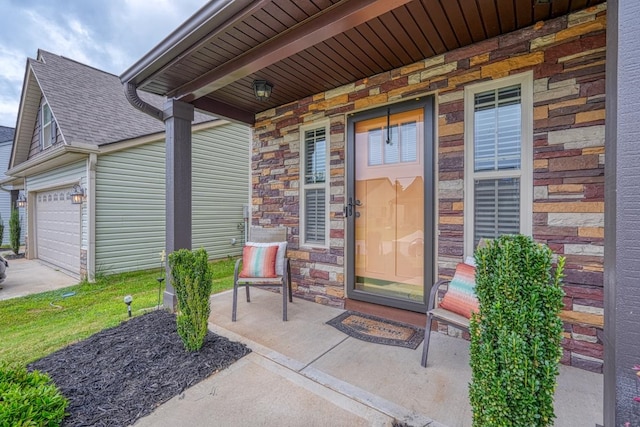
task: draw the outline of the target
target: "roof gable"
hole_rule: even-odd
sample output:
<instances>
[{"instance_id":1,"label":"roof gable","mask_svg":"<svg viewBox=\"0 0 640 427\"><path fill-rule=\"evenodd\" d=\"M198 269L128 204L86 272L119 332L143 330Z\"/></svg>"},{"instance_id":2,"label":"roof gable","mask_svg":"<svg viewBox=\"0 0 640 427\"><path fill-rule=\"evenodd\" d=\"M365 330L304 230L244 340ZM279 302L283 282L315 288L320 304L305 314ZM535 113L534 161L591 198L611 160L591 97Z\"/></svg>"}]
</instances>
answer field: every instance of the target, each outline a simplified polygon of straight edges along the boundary
<instances>
[{"instance_id":1,"label":"roof gable","mask_svg":"<svg viewBox=\"0 0 640 427\"><path fill-rule=\"evenodd\" d=\"M69 59L44 51L39 51L39 60L29 60L31 67L44 96L49 105L67 144L81 143L99 145L165 131L163 123L133 108L126 99L121 82L116 76ZM164 97L152 96L144 96L145 101L160 108L164 102Z\"/></svg>"},{"instance_id":2,"label":"roof gable","mask_svg":"<svg viewBox=\"0 0 640 427\"><path fill-rule=\"evenodd\" d=\"M98 146L164 132L165 128L164 123L136 109L127 101L122 84L117 76L58 55L39 49L37 59L28 58L18 118L15 142L12 151L10 166L12 168L26 161L29 157L29 152L37 121L42 97L48 103L60 134L65 145L89 145ZM165 101L165 97L141 92L140 97L146 102L162 110ZM211 116L196 112L195 123L215 120Z\"/></svg>"}]
</instances>

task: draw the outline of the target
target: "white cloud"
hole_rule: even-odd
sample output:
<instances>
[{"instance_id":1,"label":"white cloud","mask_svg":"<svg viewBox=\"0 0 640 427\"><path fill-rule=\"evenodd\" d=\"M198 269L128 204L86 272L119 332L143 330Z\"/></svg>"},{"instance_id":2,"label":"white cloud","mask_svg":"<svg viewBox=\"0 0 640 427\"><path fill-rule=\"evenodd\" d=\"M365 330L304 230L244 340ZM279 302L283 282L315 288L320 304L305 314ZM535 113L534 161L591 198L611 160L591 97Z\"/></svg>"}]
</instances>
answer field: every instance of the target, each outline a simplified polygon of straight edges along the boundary
<instances>
[{"instance_id":1,"label":"white cloud","mask_svg":"<svg viewBox=\"0 0 640 427\"><path fill-rule=\"evenodd\" d=\"M11 49L4 46L0 45L0 75L4 79L14 82L19 82L21 83L24 76L25 66L25 59L22 52L16 49Z\"/></svg>"},{"instance_id":2,"label":"white cloud","mask_svg":"<svg viewBox=\"0 0 640 427\"><path fill-rule=\"evenodd\" d=\"M115 74L120 74L156 45L203 5L208 0L182 0L178 2L171 0L100 0L71 2L67 1L52 2L48 0L14 1L0 0L0 54L0 125L15 126L22 83L27 57L36 58L37 49L43 49Z\"/></svg>"}]
</instances>

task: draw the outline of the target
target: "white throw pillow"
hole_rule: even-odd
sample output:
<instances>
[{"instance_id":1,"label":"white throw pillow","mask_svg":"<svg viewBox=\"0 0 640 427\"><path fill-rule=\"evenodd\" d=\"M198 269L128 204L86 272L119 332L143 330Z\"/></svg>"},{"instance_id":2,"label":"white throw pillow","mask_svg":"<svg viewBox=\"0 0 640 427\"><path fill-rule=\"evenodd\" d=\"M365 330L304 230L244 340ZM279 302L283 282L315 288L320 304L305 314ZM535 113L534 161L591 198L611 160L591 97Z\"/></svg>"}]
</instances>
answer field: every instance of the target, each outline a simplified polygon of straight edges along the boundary
<instances>
[{"instance_id":1,"label":"white throw pillow","mask_svg":"<svg viewBox=\"0 0 640 427\"><path fill-rule=\"evenodd\" d=\"M245 245L249 245L259 247L278 246L278 249L276 257L275 271L276 275L280 276L284 276L284 260L286 253L287 241L283 242L271 242L267 243L257 242L245 242Z\"/></svg>"}]
</instances>

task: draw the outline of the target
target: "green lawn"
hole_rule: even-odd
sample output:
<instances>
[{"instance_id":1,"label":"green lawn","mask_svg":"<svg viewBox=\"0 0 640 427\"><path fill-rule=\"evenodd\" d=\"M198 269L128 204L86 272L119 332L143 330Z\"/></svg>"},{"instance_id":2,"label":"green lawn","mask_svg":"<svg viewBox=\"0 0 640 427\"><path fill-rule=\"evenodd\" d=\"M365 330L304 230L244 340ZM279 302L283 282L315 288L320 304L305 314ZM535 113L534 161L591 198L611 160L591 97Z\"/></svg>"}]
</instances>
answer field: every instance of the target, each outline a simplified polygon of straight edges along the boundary
<instances>
[{"instance_id":1,"label":"green lawn","mask_svg":"<svg viewBox=\"0 0 640 427\"><path fill-rule=\"evenodd\" d=\"M38 359L70 344L83 339L101 330L115 326L128 318L127 308L123 300L125 295L133 296L132 313L134 317L157 305L159 290L157 278L161 276L161 270L128 273L117 274L101 278L94 284L81 284L57 290L4 301L0 301L0 361L11 363L25 364ZM228 259L210 264L214 274L213 294L232 288L234 260ZM69 296L63 295L75 293Z\"/></svg>"}]
</instances>

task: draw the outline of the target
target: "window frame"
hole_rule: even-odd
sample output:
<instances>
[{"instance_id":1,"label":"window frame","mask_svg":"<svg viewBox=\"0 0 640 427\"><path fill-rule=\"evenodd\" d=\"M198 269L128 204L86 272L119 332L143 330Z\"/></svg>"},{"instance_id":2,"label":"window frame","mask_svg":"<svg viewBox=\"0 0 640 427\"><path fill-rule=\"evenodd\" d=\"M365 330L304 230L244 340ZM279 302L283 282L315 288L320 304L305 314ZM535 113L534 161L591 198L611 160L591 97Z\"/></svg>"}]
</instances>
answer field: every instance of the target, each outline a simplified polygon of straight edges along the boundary
<instances>
[{"instance_id":1,"label":"window frame","mask_svg":"<svg viewBox=\"0 0 640 427\"><path fill-rule=\"evenodd\" d=\"M51 108L46 100L42 105L40 111L40 136L41 150L45 150L53 145L57 137L57 130L55 124L55 120ZM49 110L50 121L45 124L45 108ZM48 141L45 141L45 127L49 127L49 137Z\"/></svg>"},{"instance_id":2,"label":"window frame","mask_svg":"<svg viewBox=\"0 0 640 427\"><path fill-rule=\"evenodd\" d=\"M299 183L300 187L299 200L299 243L301 247L326 248L330 248L330 180L331 176L330 171L330 124L328 120L322 121L300 126L300 164ZM306 183L306 153L307 147L305 141L305 135L307 131L321 129L323 127L325 131L326 150L325 157L325 182L317 183ZM324 189L325 193L325 230L324 243L306 240L306 198L307 190L315 190L318 189Z\"/></svg>"},{"instance_id":3,"label":"window frame","mask_svg":"<svg viewBox=\"0 0 640 427\"><path fill-rule=\"evenodd\" d=\"M475 249L474 239L475 219L474 204L475 200L474 185L476 179L520 178L520 234L532 236L533 208L533 71L523 73L490 81L466 86L464 90L464 233L464 257L473 256ZM476 172L474 166L475 106L474 99L476 94L492 90L502 89L513 85L520 85L521 91L521 146L520 169L508 169Z\"/></svg>"}]
</instances>

